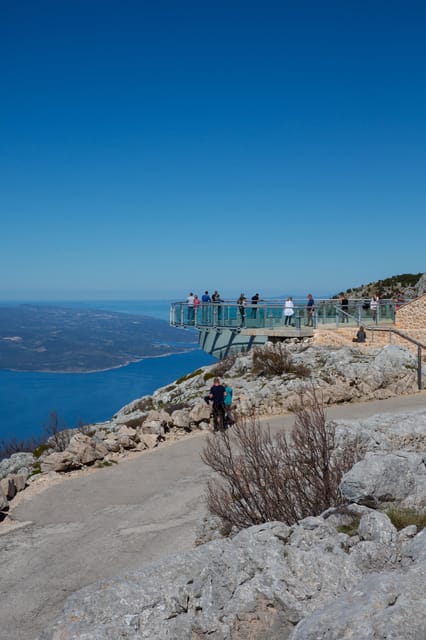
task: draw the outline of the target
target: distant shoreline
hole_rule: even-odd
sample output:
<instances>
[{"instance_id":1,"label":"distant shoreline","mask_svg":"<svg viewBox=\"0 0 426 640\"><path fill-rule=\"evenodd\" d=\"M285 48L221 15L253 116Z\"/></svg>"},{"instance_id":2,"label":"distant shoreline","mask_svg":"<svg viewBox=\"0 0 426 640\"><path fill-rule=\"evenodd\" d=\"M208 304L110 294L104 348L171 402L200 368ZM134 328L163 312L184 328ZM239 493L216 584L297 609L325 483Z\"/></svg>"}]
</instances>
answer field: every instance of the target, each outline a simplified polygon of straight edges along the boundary
<instances>
[{"instance_id":1,"label":"distant shoreline","mask_svg":"<svg viewBox=\"0 0 426 640\"><path fill-rule=\"evenodd\" d=\"M131 364L134 364L149 359L156 359L196 351L200 348L198 346L191 348L181 350L183 351L169 352L158 355L151 355L129 360L121 364L109 367L98 369L92 369L88 370L84 369L64 370L50 370L46 369L40 370L34 369L12 369L10 368L0 369L1 371L5 371L17 373L37 373L44 374L42 373L57 374L81 374L100 373L123 368Z\"/></svg>"}]
</instances>

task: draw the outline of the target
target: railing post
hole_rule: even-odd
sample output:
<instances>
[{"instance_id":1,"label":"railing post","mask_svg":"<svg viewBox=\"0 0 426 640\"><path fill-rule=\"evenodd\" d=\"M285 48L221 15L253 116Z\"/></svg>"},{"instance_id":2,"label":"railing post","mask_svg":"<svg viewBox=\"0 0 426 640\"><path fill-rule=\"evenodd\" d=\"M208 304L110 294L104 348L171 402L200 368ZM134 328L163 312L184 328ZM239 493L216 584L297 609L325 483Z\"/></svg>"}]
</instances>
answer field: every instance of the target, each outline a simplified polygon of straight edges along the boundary
<instances>
[{"instance_id":1,"label":"railing post","mask_svg":"<svg viewBox=\"0 0 426 640\"><path fill-rule=\"evenodd\" d=\"M420 345L418 345L418 389L422 391L422 349Z\"/></svg>"}]
</instances>

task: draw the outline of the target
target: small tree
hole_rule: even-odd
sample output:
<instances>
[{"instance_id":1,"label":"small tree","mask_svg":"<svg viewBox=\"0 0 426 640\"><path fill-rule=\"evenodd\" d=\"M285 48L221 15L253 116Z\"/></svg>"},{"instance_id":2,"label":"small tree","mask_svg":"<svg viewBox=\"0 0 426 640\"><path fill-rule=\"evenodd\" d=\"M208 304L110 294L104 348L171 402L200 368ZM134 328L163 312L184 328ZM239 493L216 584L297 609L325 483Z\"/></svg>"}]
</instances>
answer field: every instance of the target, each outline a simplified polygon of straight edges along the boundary
<instances>
[{"instance_id":1,"label":"small tree","mask_svg":"<svg viewBox=\"0 0 426 640\"><path fill-rule=\"evenodd\" d=\"M67 429L66 424L62 422L57 412L53 410L49 415L49 420L47 424L43 425L45 433L47 437L46 443L55 451L60 452L65 451L69 443L72 436L71 430Z\"/></svg>"},{"instance_id":2,"label":"small tree","mask_svg":"<svg viewBox=\"0 0 426 640\"><path fill-rule=\"evenodd\" d=\"M202 460L219 475L219 479L210 479L207 490L207 504L210 512L239 529L277 519L290 525L309 515L318 515L330 506L341 503L342 499L339 493L339 484L342 476L359 458L359 450L354 446L335 450L335 425L326 422L324 408L312 386L301 392L298 403L293 407L296 417L293 433L288 441L283 431L273 437L269 427L262 427L256 417L238 419L232 429L208 438L207 444L202 453Z\"/></svg>"}]
</instances>

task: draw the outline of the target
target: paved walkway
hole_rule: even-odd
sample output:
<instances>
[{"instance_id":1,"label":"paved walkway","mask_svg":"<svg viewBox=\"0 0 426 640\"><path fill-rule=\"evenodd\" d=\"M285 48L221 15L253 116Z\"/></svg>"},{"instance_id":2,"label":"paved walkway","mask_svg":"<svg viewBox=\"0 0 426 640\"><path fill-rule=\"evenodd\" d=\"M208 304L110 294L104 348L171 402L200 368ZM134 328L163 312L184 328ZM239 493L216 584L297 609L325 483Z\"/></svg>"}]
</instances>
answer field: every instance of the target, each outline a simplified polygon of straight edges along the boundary
<instances>
[{"instance_id":1,"label":"paved walkway","mask_svg":"<svg viewBox=\"0 0 426 640\"><path fill-rule=\"evenodd\" d=\"M209 471L201 462L199 457L206 435L200 433L159 449L136 455L115 466L69 478L28 499L23 495L19 505L13 509L13 518L27 525L0 536L0 640L33 640L49 621L57 616L68 594L96 580L134 569L159 558L192 547L196 522L203 513L203 496ZM426 391L414 395L373 402L336 406L327 410L327 418L363 418L374 414L426 408ZM267 418L272 427L291 429L295 418L291 415Z\"/></svg>"}]
</instances>

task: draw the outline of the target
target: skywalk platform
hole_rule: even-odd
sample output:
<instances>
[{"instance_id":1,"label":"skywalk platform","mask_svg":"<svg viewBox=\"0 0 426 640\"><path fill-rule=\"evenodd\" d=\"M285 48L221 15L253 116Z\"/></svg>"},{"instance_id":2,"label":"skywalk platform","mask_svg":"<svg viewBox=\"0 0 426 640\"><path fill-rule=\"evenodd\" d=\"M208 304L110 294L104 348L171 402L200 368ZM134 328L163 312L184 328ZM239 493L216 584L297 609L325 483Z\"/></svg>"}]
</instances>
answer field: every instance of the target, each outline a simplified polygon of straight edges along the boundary
<instances>
[{"instance_id":1,"label":"skywalk platform","mask_svg":"<svg viewBox=\"0 0 426 640\"><path fill-rule=\"evenodd\" d=\"M313 337L315 329L321 326L336 327L345 326L354 328L362 324L393 325L395 321L395 303L390 300L380 300L378 307L373 313L369 307L369 300L362 299L350 300L347 310L342 310L340 301L336 299L320 299L315 301L315 311L311 320L309 316L306 301L294 299L294 312L290 319L286 318L284 300L262 301L255 305L249 304L242 306L232 302L223 300L219 302L196 305L191 305L185 302L175 302L171 304L170 315L170 325L186 329L197 330L200 348L220 359L234 353L246 351L257 345L261 345L269 341L275 342L293 339L302 340Z\"/></svg>"}]
</instances>

